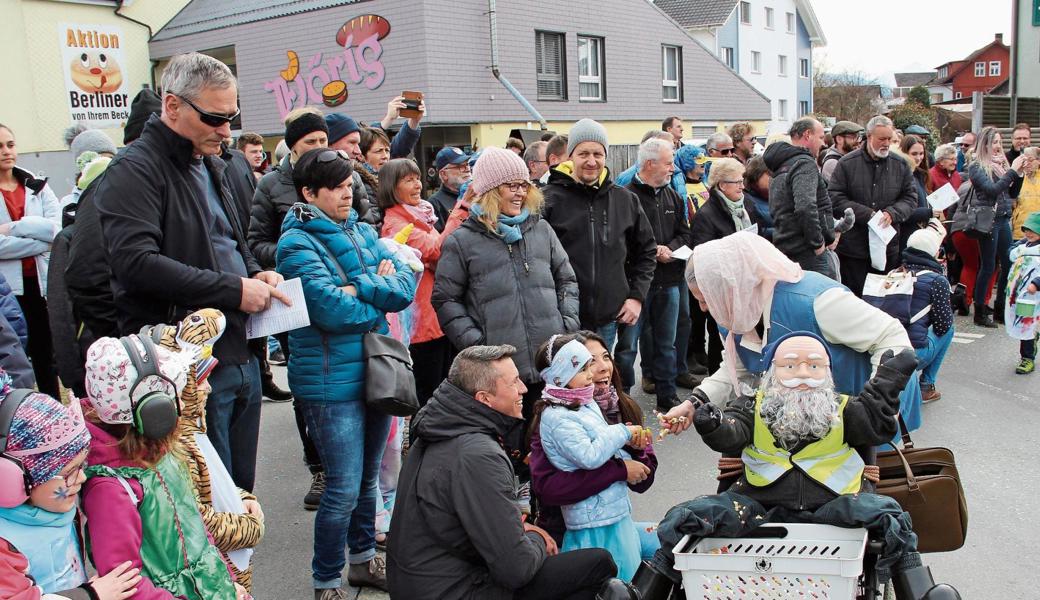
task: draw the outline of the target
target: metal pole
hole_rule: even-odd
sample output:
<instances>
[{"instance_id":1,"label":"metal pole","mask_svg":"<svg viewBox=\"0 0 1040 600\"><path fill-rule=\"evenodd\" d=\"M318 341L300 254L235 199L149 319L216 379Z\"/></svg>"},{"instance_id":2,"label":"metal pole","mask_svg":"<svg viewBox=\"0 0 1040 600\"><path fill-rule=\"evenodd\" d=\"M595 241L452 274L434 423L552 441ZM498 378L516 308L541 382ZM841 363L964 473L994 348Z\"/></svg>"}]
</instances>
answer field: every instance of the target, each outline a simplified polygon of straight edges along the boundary
<instances>
[{"instance_id":1,"label":"metal pole","mask_svg":"<svg viewBox=\"0 0 1040 600\"><path fill-rule=\"evenodd\" d=\"M1009 126L1012 127L1017 123L1017 79L1019 43L1018 37L1019 31L1020 3L1024 0L1012 0L1013 4L1012 9L1012 22L1011 43L1009 85L1010 99L1010 121Z\"/></svg>"}]
</instances>

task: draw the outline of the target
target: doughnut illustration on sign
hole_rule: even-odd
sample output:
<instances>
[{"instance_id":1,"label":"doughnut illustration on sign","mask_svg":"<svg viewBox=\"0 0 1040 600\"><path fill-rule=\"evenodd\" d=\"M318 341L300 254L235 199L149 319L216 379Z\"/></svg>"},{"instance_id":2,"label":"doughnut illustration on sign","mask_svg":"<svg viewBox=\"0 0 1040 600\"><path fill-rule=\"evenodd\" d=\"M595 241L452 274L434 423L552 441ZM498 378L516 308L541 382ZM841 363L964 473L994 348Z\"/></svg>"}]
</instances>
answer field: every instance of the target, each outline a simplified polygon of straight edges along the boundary
<instances>
[{"instance_id":1,"label":"doughnut illustration on sign","mask_svg":"<svg viewBox=\"0 0 1040 600\"><path fill-rule=\"evenodd\" d=\"M379 15L368 14L352 18L341 26L336 35L336 41L338 45L346 47L351 43L357 43L374 35L377 40L383 40L390 32L390 22Z\"/></svg>"},{"instance_id":2,"label":"doughnut illustration on sign","mask_svg":"<svg viewBox=\"0 0 1040 600\"><path fill-rule=\"evenodd\" d=\"M119 89L123 81L121 70L119 64L111 54L101 51L84 50L70 61L70 73L72 82L83 91L89 93L112 93Z\"/></svg>"}]
</instances>

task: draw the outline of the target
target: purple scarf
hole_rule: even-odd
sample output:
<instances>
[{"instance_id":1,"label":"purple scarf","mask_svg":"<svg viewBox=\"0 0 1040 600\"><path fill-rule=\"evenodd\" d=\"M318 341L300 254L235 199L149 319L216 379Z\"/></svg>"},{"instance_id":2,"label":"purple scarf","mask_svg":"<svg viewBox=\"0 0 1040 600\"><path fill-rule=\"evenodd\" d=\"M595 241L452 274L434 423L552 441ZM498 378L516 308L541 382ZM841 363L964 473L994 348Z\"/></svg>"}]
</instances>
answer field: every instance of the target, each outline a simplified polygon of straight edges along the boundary
<instances>
[{"instance_id":1,"label":"purple scarf","mask_svg":"<svg viewBox=\"0 0 1040 600\"><path fill-rule=\"evenodd\" d=\"M542 394L542 399L548 403L554 405L570 406L570 407L586 405L594 401L594 386L590 385L585 387L573 389L558 387L551 385L546 385Z\"/></svg>"},{"instance_id":2,"label":"purple scarf","mask_svg":"<svg viewBox=\"0 0 1040 600\"><path fill-rule=\"evenodd\" d=\"M607 384L595 386L593 397L608 423L614 423L619 422L619 400L617 392L613 385Z\"/></svg>"},{"instance_id":3,"label":"purple scarf","mask_svg":"<svg viewBox=\"0 0 1040 600\"><path fill-rule=\"evenodd\" d=\"M415 206L402 203L402 205L414 219L429 226L433 226L437 221L437 217L433 206L428 200L420 200L419 204Z\"/></svg>"}]
</instances>

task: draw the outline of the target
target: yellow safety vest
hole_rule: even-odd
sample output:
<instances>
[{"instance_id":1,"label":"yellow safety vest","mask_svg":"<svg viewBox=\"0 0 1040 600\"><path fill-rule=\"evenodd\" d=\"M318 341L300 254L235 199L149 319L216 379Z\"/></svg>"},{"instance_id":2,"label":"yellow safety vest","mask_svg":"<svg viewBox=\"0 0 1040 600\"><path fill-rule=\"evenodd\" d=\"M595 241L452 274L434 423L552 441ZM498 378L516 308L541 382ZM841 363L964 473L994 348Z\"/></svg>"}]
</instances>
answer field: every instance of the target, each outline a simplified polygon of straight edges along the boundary
<instances>
[{"instance_id":1,"label":"yellow safety vest","mask_svg":"<svg viewBox=\"0 0 1040 600\"><path fill-rule=\"evenodd\" d=\"M745 467L745 476L749 484L758 487L770 485L796 466L811 478L838 494L857 493L861 487L864 463L859 454L844 441L843 412L849 398L845 395L840 395L839 416L835 424L824 438L806 446L794 455L776 445L775 439L761 417L761 406L764 395L760 390L756 397L754 419L754 435L752 444L744 449L742 457Z\"/></svg>"}]
</instances>

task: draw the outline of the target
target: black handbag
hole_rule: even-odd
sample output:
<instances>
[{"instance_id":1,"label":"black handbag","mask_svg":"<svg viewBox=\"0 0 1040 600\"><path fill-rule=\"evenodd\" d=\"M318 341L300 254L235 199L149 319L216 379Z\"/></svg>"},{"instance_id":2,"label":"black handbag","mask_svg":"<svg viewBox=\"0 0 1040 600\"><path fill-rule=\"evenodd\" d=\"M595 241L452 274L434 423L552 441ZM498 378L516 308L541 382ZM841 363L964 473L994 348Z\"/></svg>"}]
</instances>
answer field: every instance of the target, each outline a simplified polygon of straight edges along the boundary
<instances>
[{"instance_id":1,"label":"black handbag","mask_svg":"<svg viewBox=\"0 0 1040 600\"><path fill-rule=\"evenodd\" d=\"M966 198L964 233L969 236L975 238L987 238L991 236L994 228L996 213L996 205L979 204L978 197L973 185Z\"/></svg>"},{"instance_id":2,"label":"black handbag","mask_svg":"<svg viewBox=\"0 0 1040 600\"><path fill-rule=\"evenodd\" d=\"M410 416L416 413L420 408L416 392L412 360L407 347L395 338L372 331L363 335L363 355L366 363L365 384L365 397L366 407L393 416ZM318 237L310 236L323 247L333 263L344 285L350 285L349 279L328 247ZM360 263L365 272L370 272L359 250L355 245Z\"/></svg>"}]
</instances>

